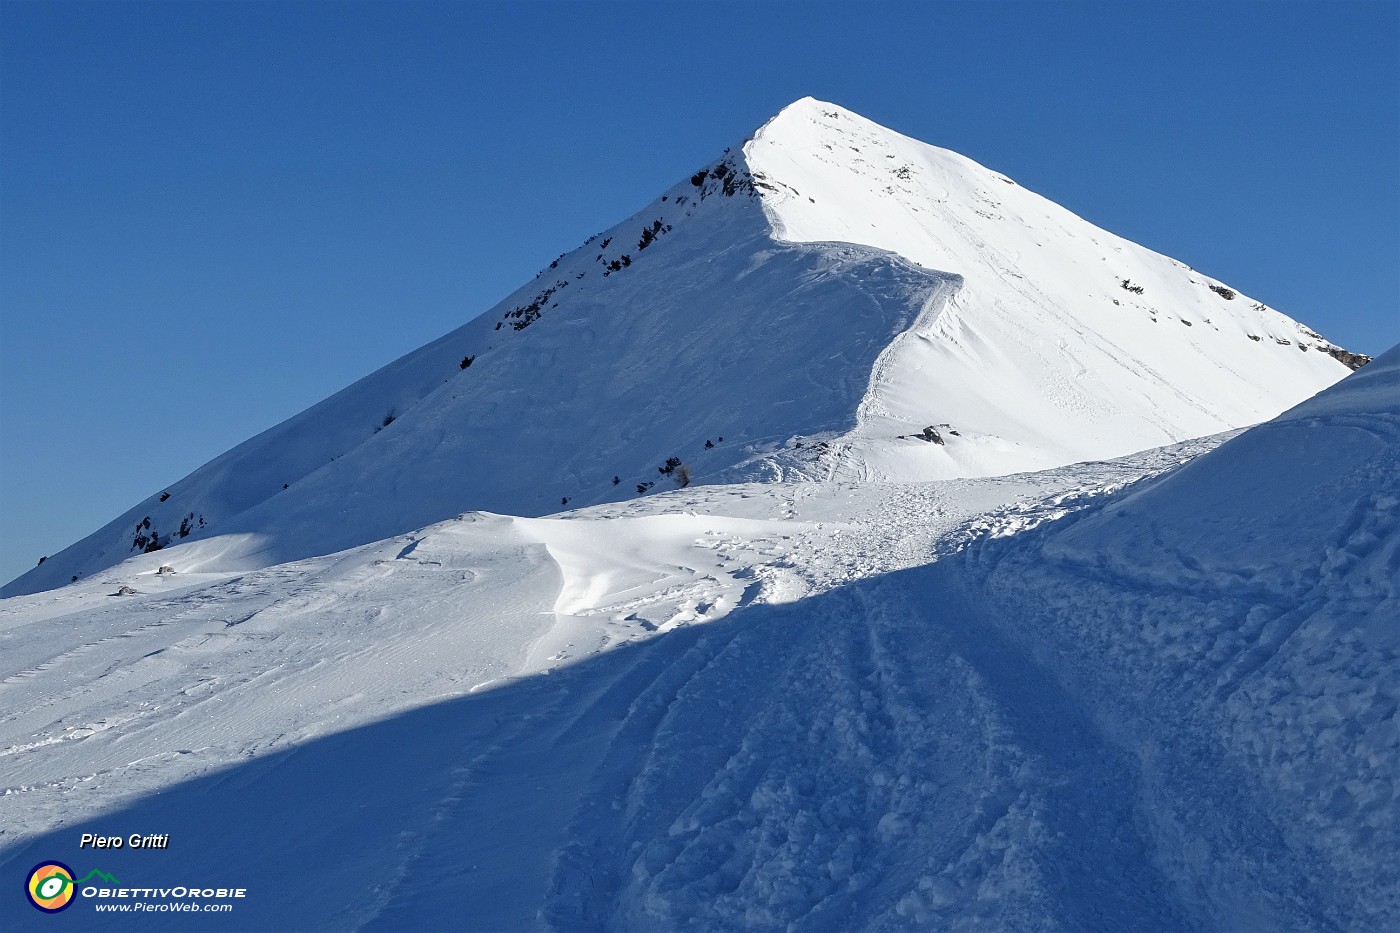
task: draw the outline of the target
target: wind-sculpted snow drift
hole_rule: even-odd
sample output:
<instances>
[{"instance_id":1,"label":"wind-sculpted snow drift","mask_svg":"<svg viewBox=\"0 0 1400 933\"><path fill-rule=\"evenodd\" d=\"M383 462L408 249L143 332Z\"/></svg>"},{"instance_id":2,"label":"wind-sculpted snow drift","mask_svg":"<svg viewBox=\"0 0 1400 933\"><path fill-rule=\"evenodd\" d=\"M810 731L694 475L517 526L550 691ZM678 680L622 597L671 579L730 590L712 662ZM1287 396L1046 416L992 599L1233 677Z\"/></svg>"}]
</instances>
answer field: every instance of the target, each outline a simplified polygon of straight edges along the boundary
<instances>
[{"instance_id":1,"label":"wind-sculpted snow drift","mask_svg":"<svg viewBox=\"0 0 1400 933\"><path fill-rule=\"evenodd\" d=\"M4 587L4 596L34 592L88 577L130 557L152 571L166 560L144 549L206 541L183 554L187 566L212 571L244 569L318 555L404 533L476 508L524 516L654 493L674 484L675 473L657 473L676 457L694 483L789 477L917 480L1007 474L1114 456L1265 420L1347 374L1343 352L1300 324L1173 260L1111 235L968 159L899 135L832 105L806 99L785 109L743 145L675 186L646 208L562 257L486 314L216 459Z\"/></svg>"}]
</instances>

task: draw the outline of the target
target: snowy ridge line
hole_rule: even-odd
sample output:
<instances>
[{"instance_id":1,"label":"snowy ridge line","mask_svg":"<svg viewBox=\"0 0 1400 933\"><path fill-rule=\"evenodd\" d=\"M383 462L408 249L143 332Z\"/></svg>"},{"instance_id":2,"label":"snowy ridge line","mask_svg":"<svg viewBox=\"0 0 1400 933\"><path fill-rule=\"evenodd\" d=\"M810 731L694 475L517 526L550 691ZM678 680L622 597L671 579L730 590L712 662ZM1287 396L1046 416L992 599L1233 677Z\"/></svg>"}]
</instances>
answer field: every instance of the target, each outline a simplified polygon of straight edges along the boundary
<instances>
[{"instance_id":1,"label":"snowy ridge line","mask_svg":"<svg viewBox=\"0 0 1400 933\"><path fill-rule=\"evenodd\" d=\"M865 468L880 477L908 480L1017 472L1112 456L1264 420L1278 413L1259 390L1287 368L1331 372L1316 388L1346 373L1334 360L1283 354L1279 347L1308 349L1311 331L1176 262L1114 236L964 157L902 136L831 104L805 98L784 110L743 146L753 173L786 180L790 192L760 192L776 237L795 242L847 241L893 250L914 263L959 274L964 280L935 341L906 353L881 407L895 418L852 446L870 447ZM966 438L941 449L889 446L889 438L931 423L952 423ZM1261 334L1277 341L1266 354Z\"/></svg>"},{"instance_id":2,"label":"snowy ridge line","mask_svg":"<svg viewBox=\"0 0 1400 933\"><path fill-rule=\"evenodd\" d=\"M1026 472L1114 456L1262 421L1348 372L1317 333L1180 264L1107 233L976 163L878 126L836 106L805 98L782 111L745 142L673 186L646 207L559 258L485 314L216 458L0 589L8 597L69 585L123 564L128 578L177 559L180 571L236 572L327 554L414 531L469 510L530 517L657 493L676 479L663 465L678 459L693 482L855 476L865 481L911 482ZM942 445L908 439L930 425L948 425ZM938 310L926 306L930 289L943 293Z\"/></svg>"}]
</instances>

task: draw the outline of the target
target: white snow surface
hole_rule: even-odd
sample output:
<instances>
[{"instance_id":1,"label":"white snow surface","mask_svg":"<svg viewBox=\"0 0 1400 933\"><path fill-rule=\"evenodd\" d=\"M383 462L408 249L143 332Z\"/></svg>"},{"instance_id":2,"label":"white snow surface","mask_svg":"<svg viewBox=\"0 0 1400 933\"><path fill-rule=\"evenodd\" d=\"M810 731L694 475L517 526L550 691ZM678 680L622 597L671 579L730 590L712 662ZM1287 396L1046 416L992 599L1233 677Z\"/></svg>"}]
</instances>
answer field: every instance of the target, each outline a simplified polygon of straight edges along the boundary
<instances>
[{"instance_id":1,"label":"white snow surface","mask_svg":"<svg viewBox=\"0 0 1400 933\"><path fill-rule=\"evenodd\" d=\"M239 573L155 575L128 562L96 580L0 603L0 872L14 877L45 857L112 873L124 884L226 883L250 889L227 922L235 929L708 930L1384 930L1400 924L1400 726L1400 586L1400 347L1316 398L1211 450L1223 437L1033 474L909 483L800 482L701 486L541 519L473 512L407 535L323 557ZM79 851L79 833L170 832L169 851ZM17 883L1 894L7 929L52 925L21 902ZM182 918L150 913L142 926L181 926Z\"/></svg>"},{"instance_id":2,"label":"white snow surface","mask_svg":"<svg viewBox=\"0 0 1400 933\"><path fill-rule=\"evenodd\" d=\"M142 552L145 542L211 541L186 568L212 572L247 570L330 553L413 531L472 509L529 516L659 492L673 483L656 470L676 456L696 483L800 478L905 481L1001 475L1111 457L1264 421L1348 374L1320 335L1182 264L1111 235L980 165L809 98L789 106L744 143L635 214L561 258L495 308L205 465L0 589L0 596L27 594L89 577ZM916 437L932 425L944 444Z\"/></svg>"},{"instance_id":3,"label":"white snow surface","mask_svg":"<svg viewBox=\"0 0 1400 933\"><path fill-rule=\"evenodd\" d=\"M1347 370L1315 349L1329 344L1295 321L1178 262L1115 236L967 158L898 134L836 106L807 98L781 112L744 147L753 174L774 184L762 201L777 238L791 242L849 241L891 251L924 268L957 274L961 285L893 343L875 371L852 442L852 460L868 474L915 479L1007 473L1112 456L1257 423L1343 377ZM943 421L962 429L962 439L941 448L919 443L890 447L887 438Z\"/></svg>"},{"instance_id":4,"label":"white snow surface","mask_svg":"<svg viewBox=\"0 0 1400 933\"><path fill-rule=\"evenodd\" d=\"M54 918L24 903L19 880L43 859L110 874L126 887L246 887L233 911L196 921L238 930L1154 930L1400 930L1400 347L1308 399L1347 371L1311 332L1161 257L1110 236L980 167L809 99L787 109L726 160L542 274L545 285L575 275L523 330L494 324L541 293L533 283L493 312L230 452L9 586L0 605L0 879L0 928L131 927L82 899ZM193 510L206 524L156 552L127 557L134 526L146 514L164 536ZM80 834L169 833L168 850L79 849ZM638 252L636 231L683 198L672 229ZM696 481L682 489L656 469L680 455ZM144 913L141 928L189 928L186 914ZM630 264L601 277L618 250L625 229ZM910 437L934 425L945 444ZM995 199L966 217L977 191Z\"/></svg>"}]
</instances>

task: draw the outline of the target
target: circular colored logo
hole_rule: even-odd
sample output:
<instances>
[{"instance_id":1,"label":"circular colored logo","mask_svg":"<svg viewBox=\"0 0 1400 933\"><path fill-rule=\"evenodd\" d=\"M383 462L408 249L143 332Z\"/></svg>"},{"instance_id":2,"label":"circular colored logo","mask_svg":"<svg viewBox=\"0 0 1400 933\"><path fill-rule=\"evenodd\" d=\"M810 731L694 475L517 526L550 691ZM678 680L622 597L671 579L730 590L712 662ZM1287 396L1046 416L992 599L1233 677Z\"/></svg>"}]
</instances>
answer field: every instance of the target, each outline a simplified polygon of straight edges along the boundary
<instances>
[{"instance_id":1,"label":"circular colored logo","mask_svg":"<svg viewBox=\"0 0 1400 933\"><path fill-rule=\"evenodd\" d=\"M48 861L35 866L29 874L25 886L26 893L30 902L35 908L48 913L55 913L69 907L75 896L74 871L62 862Z\"/></svg>"}]
</instances>

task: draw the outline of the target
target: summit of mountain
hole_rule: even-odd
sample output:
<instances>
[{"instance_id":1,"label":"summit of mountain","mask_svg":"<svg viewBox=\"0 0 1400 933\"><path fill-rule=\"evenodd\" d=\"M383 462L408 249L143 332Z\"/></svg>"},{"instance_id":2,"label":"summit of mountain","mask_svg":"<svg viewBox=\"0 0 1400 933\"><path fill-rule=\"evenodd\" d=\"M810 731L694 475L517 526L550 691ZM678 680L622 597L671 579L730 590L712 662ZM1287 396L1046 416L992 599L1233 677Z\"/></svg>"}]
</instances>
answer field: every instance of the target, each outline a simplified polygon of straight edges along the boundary
<instances>
[{"instance_id":1,"label":"summit of mountain","mask_svg":"<svg viewBox=\"0 0 1400 933\"><path fill-rule=\"evenodd\" d=\"M1365 360L1336 347L1302 324L1187 266L1113 235L972 160L901 135L834 105L805 97L786 108L742 143L682 179L644 208L559 258L496 307L209 462L1 589L6 597L60 586L129 559L161 563L157 550L182 543L185 565L213 571L261 567L380 540L474 510L530 516L649 494L685 483L813 479L906 481L1000 475L1102 459L1262 422L1337 381Z\"/></svg>"}]
</instances>

